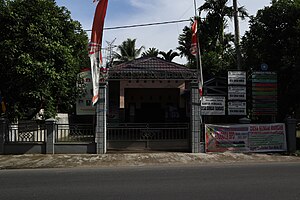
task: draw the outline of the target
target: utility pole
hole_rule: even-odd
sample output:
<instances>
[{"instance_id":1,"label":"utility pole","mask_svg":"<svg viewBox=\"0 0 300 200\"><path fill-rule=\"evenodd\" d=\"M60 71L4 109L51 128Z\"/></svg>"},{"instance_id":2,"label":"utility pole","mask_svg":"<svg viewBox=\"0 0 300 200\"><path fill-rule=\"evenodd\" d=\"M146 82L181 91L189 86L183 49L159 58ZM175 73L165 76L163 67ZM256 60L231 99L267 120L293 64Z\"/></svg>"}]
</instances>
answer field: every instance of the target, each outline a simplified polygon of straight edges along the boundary
<instances>
[{"instance_id":1,"label":"utility pole","mask_svg":"<svg viewBox=\"0 0 300 200\"><path fill-rule=\"evenodd\" d=\"M108 41L106 41L107 45L107 48L105 49L106 51L106 63L112 65L112 63L111 63L113 60L113 48L117 47L118 46L114 45L114 43L116 39L116 37L114 40L110 42ZM108 66L106 67L110 67L112 66Z\"/></svg>"},{"instance_id":2,"label":"utility pole","mask_svg":"<svg viewBox=\"0 0 300 200\"><path fill-rule=\"evenodd\" d=\"M237 69L240 70L241 70L241 59L240 42L240 35L239 24L238 13L239 13L237 4L237 0L233 0L234 16L235 33L235 43L237 58Z\"/></svg>"}]
</instances>

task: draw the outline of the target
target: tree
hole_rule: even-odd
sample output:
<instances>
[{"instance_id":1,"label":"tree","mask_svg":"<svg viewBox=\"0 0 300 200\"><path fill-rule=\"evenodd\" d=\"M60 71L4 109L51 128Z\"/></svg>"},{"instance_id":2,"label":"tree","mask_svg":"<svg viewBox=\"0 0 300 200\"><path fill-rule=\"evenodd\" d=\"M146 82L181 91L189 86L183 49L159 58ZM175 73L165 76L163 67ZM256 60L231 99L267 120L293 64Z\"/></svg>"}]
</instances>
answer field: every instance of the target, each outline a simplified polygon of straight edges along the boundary
<instances>
[{"instance_id":1,"label":"tree","mask_svg":"<svg viewBox=\"0 0 300 200\"><path fill-rule=\"evenodd\" d=\"M122 42L122 44L117 47L120 53L116 52L114 52L114 58L115 58L118 60L114 63L120 63L130 61L136 59L141 53L141 52L144 48L144 46L139 47L141 48L136 49L136 39L132 39L128 38L128 39Z\"/></svg>"},{"instance_id":2,"label":"tree","mask_svg":"<svg viewBox=\"0 0 300 200\"><path fill-rule=\"evenodd\" d=\"M194 56L191 54L190 49L191 49L192 33L191 28L187 26L186 25L183 29L183 33L179 35L178 41L179 47L178 45L177 50L179 50L179 55L182 57L186 57L187 61L188 59L187 67L191 68L195 68L196 64L196 60Z\"/></svg>"},{"instance_id":3,"label":"tree","mask_svg":"<svg viewBox=\"0 0 300 200\"><path fill-rule=\"evenodd\" d=\"M175 50L174 52L171 48L167 53L163 51L160 51L159 54L163 56L163 60L164 59L171 62L175 57L179 56L179 55Z\"/></svg>"},{"instance_id":4,"label":"tree","mask_svg":"<svg viewBox=\"0 0 300 200\"><path fill-rule=\"evenodd\" d=\"M224 29L228 26L227 22L228 22L227 18L228 18L232 19L234 15L234 10L233 6L227 6L228 2L228 0L205 0L205 3L198 9L201 16L201 12L203 11L207 12L207 22L210 26L209 27L211 32L215 34L212 40L212 46L219 46L223 47L225 45L226 47L226 41L224 41L225 37L227 37L224 32ZM244 8L245 7L239 7L238 10L241 18L244 19L248 14ZM218 44L220 43L221 45Z\"/></svg>"},{"instance_id":5,"label":"tree","mask_svg":"<svg viewBox=\"0 0 300 200\"><path fill-rule=\"evenodd\" d=\"M298 110L299 115L300 81L300 1L288 0L273 0L272 5L261 10L259 10L256 16L251 18L250 23L250 28L242 39L242 48L245 59L246 65L249 71L259 69L261 64L264 63L268 64L270 71L275 71L278 73L279 89L278 94L280 119L282 119L288 114L292 114L291 112Z\"/></svg>"},{"instance_id":6,"label":"tree","mask_svg":"<svg viewBox=\"0 0 300 200\"><path fill-rule=\"evenodd\" d=\"M76 99L77 93L76 86L77 74L81 68L88 66L89 62L87 54L87 47L88 39L79 22L72 20L69 12L66 8L57 6L54 0L32 0L28 1L18 0L1 0L0 7L0 61L0 82L0 88L2 95L6 100L8 117L12 119L16 119L25 117L30 118L41 109L45 109L45 113L46 117L54 117L57 111L61 111L65 112L70 111Z\"/></svg>"},{"instance_id":7,"label":"tree","mask_svg":"<svg viewBox=\"0 0 300 200\"><path fill-rule=\"evenodd\" d=\"M235 50L233 46L234 42L234 36L230 33L225 33L224 31L227 26L227 20L233 16L234 10L232 6L227 6L229 0L206 0L204 4L198 9L200 13L204 11L206 12L206 16L204 20L200 20L198 17L198 34L202 58L204 79L208 79L212 77L224 74L227 69L234 67L235 59ZM197 65L195 57L190 53L192 32L190 27L185 27L179 37L179 47L177 48L180 52L180 56L185 56L188 60L188 67L195 68ZM241 18L247 15L246 10L242 7L240 7L239 10L241 14Z\"/></svg>"},{"instance_id":8,"label":"tree","mask_svg":"<svg viewBox=\"0 0 300 200\"><path fill-rule=\"evenodd\" d=\"M159 50L153 47L154 48L150 48L146 51L142 53L142 57L157 57L159 53Z\"/></svg>"}]
</instances>

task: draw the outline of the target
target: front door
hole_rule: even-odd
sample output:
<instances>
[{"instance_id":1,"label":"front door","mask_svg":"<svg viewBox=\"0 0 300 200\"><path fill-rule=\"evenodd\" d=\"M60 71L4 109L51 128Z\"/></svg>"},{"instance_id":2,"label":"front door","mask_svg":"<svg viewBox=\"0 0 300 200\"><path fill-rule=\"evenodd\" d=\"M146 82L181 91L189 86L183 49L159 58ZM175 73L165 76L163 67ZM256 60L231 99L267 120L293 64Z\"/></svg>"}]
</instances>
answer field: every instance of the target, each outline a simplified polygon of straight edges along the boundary
<instances>
[{"instance_id":1,"label":"front door","mask_svg":"<svg viewBox=\"0 0 300 200\"><path fill-rule=\"evenodd\" d=\"M159 103L142 103L141 106L141 108L137 114L136 119L139 121L137 122L148 123L160 123L164 122L164 111L161 107L161 104Z\"/></svg>"}]
</instances>

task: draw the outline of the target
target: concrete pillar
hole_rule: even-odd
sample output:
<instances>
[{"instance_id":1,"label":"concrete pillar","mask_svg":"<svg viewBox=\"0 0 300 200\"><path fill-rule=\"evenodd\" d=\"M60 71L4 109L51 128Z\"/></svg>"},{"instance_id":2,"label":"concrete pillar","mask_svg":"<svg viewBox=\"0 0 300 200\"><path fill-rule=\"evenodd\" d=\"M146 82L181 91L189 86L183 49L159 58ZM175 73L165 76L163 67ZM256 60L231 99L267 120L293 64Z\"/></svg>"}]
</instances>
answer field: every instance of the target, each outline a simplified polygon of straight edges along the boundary
<instances>
[{"instance_id":1,"label":"concrete pillar","mask_svg":"<svg viewBox=\"0 0 300 200\"><path fill-rule=\"evenodd\" d=\"M297 121L296 119L288 118L284 121L286 121L286 129L287 145L287 149L289 153L293 153L296 152L296 129Z\"/></svg>"},{"instance_id":2,"label":"concrete pillar","mask_svg":"<svg viewBox=\"0 0 300 200\"><path fill-rule=\"evenodd\" d=\"M3 154L4 154L4 149L5 137L8 131L7 127L8 123L7 125L8 122L7 119L3 118L0 118L0 155Z\"/></svg>"},{"instance_id":3,"label":"concrete pillar","mask_svg":"<svg viewBox=\"0 0 300 200\"><path fill-rule=\"evenodd\" d=\"M46 131L46 154L54 154L55 152L54 146L55 142L56 128L56 119L51 118L46 120L45 119Z\"/></svg>"},{"instance_id":4,"label":"concrete pillar","mask_svg":"<svg viewBox=\"0 0 300 200\"><path fill-rule=\"evenodd\" d=\"M106 115L107 109L106 111L107 95L106 97L107 89L107 85L106 83L104 84L100 84L99 87L99 98L97 103L96 116L96 131L95 135L96 151L97 154L105 154L107 150L106 141Z\"/></svg>"},{"instance_id":5,"label":"concrete pillar","mask_svg":"<svg viewBox=\"0 0 300 200\"><path fill-rule=\"evenodd\" d=\"M202 126L201 106L200 95L199 96L198 84L196 83L191 83L191 118L190 116L191 122L191 143L192 153L204 153L205 145L205 144L202 138L204 138Z\"/></svg>"}]
</instances>

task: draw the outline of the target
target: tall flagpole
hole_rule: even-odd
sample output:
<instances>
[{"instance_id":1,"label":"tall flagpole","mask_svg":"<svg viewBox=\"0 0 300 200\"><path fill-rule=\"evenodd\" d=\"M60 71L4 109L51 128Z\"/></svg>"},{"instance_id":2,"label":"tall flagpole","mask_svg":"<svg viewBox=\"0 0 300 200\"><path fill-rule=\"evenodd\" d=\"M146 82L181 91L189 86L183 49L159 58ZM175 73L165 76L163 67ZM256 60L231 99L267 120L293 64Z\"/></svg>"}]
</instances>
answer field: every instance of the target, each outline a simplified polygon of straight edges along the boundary
<instances>
[{"instance_id":1,"label":"tall flagpole","mask_svg":"<svg viewBox=\"0 0 300 200\"><path fill-rule=\"evenodd\" d=\"M91 62L91 68L93 84L93 105L97 105L96 112L96 128L95 132L96 154L105 154L107 150L107 142L106 138L107 134L106 125L106 116L107 100L106 96L107 92L107 86L105 78L108 70L104 66L102 60L102 56L101 52L102 44L103 30L106 13L108 4L108 0L100 0L97 4L93 22L91 37L91 41L89 45L89 54ZM101 84L99 83L101 78ZM97 101L100 99L101 97L101 101ZM96 0L93 1L96 2Z\"/></svg>"},{"instance_id":2,"label":"tall flagpole","mask_svg":"<svg viewBox=\"0 0 300 200\"><path fill-rule=\"evenodd\" d=\"M197 47L197 52L196 56L198 72L198 83L199 101L199 112L200 130L200 136L198 140L197 138L197 142L199 145L197 152L201 152L201 153L205 152L205 146L201 145L205 140L203 129L202 125L203 125L202 115L202 111L201 107L203 91L203 80L202 67L201 52L199 39L199 35L198 30L197 31L196 29ZM197 23L197 24L196 28L198 29L198 23L199 25L197 18L197 7L196 0L194 0L195 16L195 20ZM200 16L199 17L200 19Z\"/></svg>"},{"instance_id":3,"label":"tall flagpole","mask_svg":"<svg viewBox=\"0 0 300 200\"><path fill-rule=\"evenodd\" d=\"M197 8L196 0L194 0L194 5L195 13L195 17L197 14L197 10L196 6Z\"/></svg>"},{"instance_id":4,"label":"tall flagpole","mask_svg":"<svg viewBox=\"0 0 300 200\"><path fill-rule=\"evenodd\" d=\"M197 63L198 75L199 73L198 78L198 84L200 84L202 90L203 84L203 80L202 67L201 50L199 40L199 35L197 30L197 52L198 52L196 57ZM197 7L196 0L194 0L194 4L195 16L195 20L197 16ZM198 29L198 24L197 27ZM199 17L200 19L200 16Z\"/></svg>"},{"instance_id":5,"label":"tall flagpole","mask_svg":"<svg viewBox=\"0 0 300 200\"><path fill-rule=\"evenodd\" d=\"M198 87L200 98L200 103L201 105L203 90L203 79L202 66L201 51L199 39L199 34L197 30L197 53L196 59L197 63L198 77ZM194 0L195 17L195 21L196 20L197 14L197 7L196 0ZM202 120L201 107L200 109L200 121L202 125ZM197 29L198 29L198 23L197 25ZM200 19L200 16L199 17Z\"/></svg>"}]
</instances>

